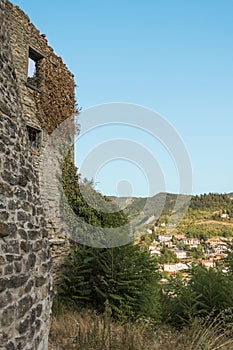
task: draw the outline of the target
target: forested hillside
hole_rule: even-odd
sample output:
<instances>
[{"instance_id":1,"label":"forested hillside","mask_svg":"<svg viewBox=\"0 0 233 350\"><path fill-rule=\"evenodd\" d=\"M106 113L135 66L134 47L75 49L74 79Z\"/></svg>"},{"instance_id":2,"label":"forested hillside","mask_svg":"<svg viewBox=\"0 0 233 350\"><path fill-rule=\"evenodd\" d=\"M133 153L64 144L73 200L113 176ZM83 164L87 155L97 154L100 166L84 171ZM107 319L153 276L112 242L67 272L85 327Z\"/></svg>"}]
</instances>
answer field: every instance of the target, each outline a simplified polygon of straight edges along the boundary
<instances>
[{"instance_id":1,"label":"forested hillside","mask_svg":"<svg viewBox=\"0 0 233 350\"><path fill-rule=\"evenodd\" d=\"M228 237L233 236L233 201L230 196L232 194L219 194L213 193L191 196L190 199L189 207L184 209L182 202L186 203L188 197L184 195L180 195L165 193L160 193L150 198L123 198L113 199L124 208L125 213L133 223L135 230L146 233L146 229L150 228L157 227L159 231L165 231L164 227L161 229L161 224L169 225L169 222L171 214L175 217L179 218L179 215L185 213L182 219L177 226L173 227L174 233L178 233L179 232L187 234L189 236L198 237L201 235L205 237L218 236ZM179 199L180 206L175 212L174 209L177 199Z\"/></svg>"}]
</instances>

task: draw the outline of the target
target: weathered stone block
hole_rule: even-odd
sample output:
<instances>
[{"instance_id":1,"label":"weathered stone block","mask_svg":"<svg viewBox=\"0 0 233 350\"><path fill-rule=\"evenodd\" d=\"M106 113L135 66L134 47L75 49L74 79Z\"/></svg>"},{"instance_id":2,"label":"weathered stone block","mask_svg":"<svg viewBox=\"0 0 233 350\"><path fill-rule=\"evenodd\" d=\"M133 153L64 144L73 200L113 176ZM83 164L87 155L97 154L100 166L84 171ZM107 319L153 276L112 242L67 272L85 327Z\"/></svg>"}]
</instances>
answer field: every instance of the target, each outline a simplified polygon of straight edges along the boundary
<instances>
[{"instance_id":1,"label":"weathered stone block","mask_svg":"<svg viewBox=\"0 0 233 350\"><path fill-rule=\"evenodd\" d=\"M9 225L0 221L0 238L2 238L8 236L10 233L10 229Z\"/></svg>"},{"instance_id":2,"label":"weathered stone block","mask_svg":"<svg viewBox=\"0 0 233 350\"><path fill-rule=\"evenodd\" d=\"M36 278L36 282L35 283L36 287L40 287L44 285L46 282L46 278L42 276Z\"/></svg>"},{"instance_id":3,"label":"weathered stone block","mask_svg":"<svg viewBox=\"0 0 233 350\"><path fill-rule=\"evenodd\" d=\"M9 280L6 278L0 278L0 293L6 290L8 287Z\"/></svg>"},{"instance_id":4,"label":"weathered stone block","mask_svg":"<svg viewBox=\"0 0 233 350\"><path fill-rule=\"evenodd\" d=\"M25 187L27 185L28 181L28 180L25 176L21 175L18 177L18 185L21 185L19 186Z\"/></svg>"},{"instance_id":5,"label":"weathered stone block","mask_svg":"<svg viewBox=\"0 0 233 350\"><path fill-rule=\"evenodd\" d=\"M5 291L7 292L1 294L0 297L0 308L2 309L11 303L12 303L12 296L10 292L9 291Z\"/></svg>"},{"instance_id":6,"label":"weathered stone block","mask_svg":"<svg viewBox=\"0 0 233 350\"><path fill-rule=\"evenodd\" d=\"M19 221L23 221L24 223L28 221L29 221L29 217L28 214L23 211L19 211L17 214L17 220Z\"/></svg>"},{"instance_id":7,"label":"weathered stone block","mask_svg":"<svg viewBox=\"0 0 233 350\"><path fill-rule=\"evenodd\" d=\"M32 253L28 256L28 260L26 265L26 269L29 271L33 268L34 268L36 261L36 255L33 253Z\"/></svg>"},{"instance_id":8,"label":"weathered stone block","mask_svg":"<svg viewBox=\"0 0 233 350\"><path fill-rule=\"evenodd\" d=\"M28 293L32 290L32 289L34 285L33 281L31 280L29 281L28 282L24 290L26 295Z\"/></svg>"},{"instance_id":9,"label":"weathered stone block","mask_svg":"<svg viewBox=\"0 0 233 350\"><path fill-rule=\"evenodd\" d=\"M16 288L20 287L24 285L28 279L28 276L26 275L22 275L16 276L18 275L14 276L13 276L9 279L8 284L8 288Z\"/></svg>"},{"instance_id":10,"label":"weathered stone block","mask_svg":"<svg viewBox=\"0 0 233 350\"><path fill-rule=\"evenodd\" d=\"M22 262L15 261L14 264L15 273L17 273L17 274L22 272Z\"/></svg>"},{"instance_id":11,"label":"weathered stone block","mask_svg":"<svg viewBox=\"0 0 233 350\"><path fill-rule=\"evenodd\" d=\"M38 240L40 241L36 241L34 244L33 248L35 252L40 251L42 249L43 245L43 244L42 240Z\"/></svg>"},{"instance_id":12,"label":"weathered stone block","mask_svg":"<svg viewBox=\"0 0 233 350\"><path fill-rule=\"evenodd\" d=\"M22 318L30 309L33 303L32 297L31 296L27 296L25 297L19 301L17 311L17 318Z\"/></svg>"},{"instance_id":13,"label":"weathered stone block","mask_svg":"<svg viewBox=\"0 0 233 350\"><path fill-rule=\"evenodd\" d=\"M5 256L7 261L8 262L10 263L14 261L14 255L10 254L8 254Z\"/></svg>"},{"instance_id":14,"label":"weathered stone block","mask_svg":"<svg viewBox=\"0 0 233 350\"><path fill-rule=\"evenodd\" d=\"M19 229L18 232L20 236L23 240L27 240L28 238L27 232L23 229Z\"/></svg>"},{"instance_id":15,"label":"weathered stone block","mask_svg":"<svg viewBox=\"0 0 233 350\"><path fill-rule=\"evenodd\" d=\"M36 310L36 316L39 318L41 316L43 307L42 308L42 304L38 304L40 305L37 305Z\"/></svg>"},{"instance_id":16,"label":"weathered stone block","mask_svg":"<svg viewBox=\"0 0 233 350\"><path fill-rule=\"evenodd\" d=\"M11 264L7 264L9 265L5 266L4 271L4 275L9 275L13 273L14 269L13 270L13 265Z\"/></svg>"},{"instance_id":17,"label":"weathered stone block","mask_svg":"<svg viewBox=\"0 0 233 350\"><path fill-rule=\"evenodd\" d=\"M7 221L9 217L9 213L7 211L3 211L1 212L0 213L0 221Z\"/></svg>"},{"instance_id":18,"label":"weathered stone block","mask_svg":"<svg viewBox=\"0 0 233 350\"><path fill-rule=\"evenodd\" d=\"M2 327L7 327L11 325L14 321L16 312L15 306L9 306L9 307L3 310L2 315L2 319L1 321Z\"/></svg>"},{"instance_id":19,"label":"weathered stone block","mask_svg":"<svg viewBox=\"0 0 233 350\"><path fill-rule=\"evenodd\" d=\"M6 262L5 258L2 256L0 256L0 265L4 265Z\"/></svg>"},{"instance_id":20,"label":"weathered stone block","mask_svg":"<svg viewBox=\"0 0 233 350\"><path fill-rule=\"evenodd\" d=\"M18 327L17 328L17 329L19 333L19 334L23 335L22 334L26 333L26 331L27 331L29 327L30 321L29 317L28 316L25 320L21 321L20 322Z\"/></svg>"},{"instance_id":21,"label":"weathered stone block","mask_svg":"<svg viewBox=\"0 0 233 350\"><path fill-rule=\"evenodd\" d=\"M22 250L26 253L28 253L30 250L30 243L26 241L21 241L20 246L21 250Z\"/></svg>"},{"instance_id":22,"label":"weathered stone block","mask_svg":"<svg viewBox=\"0 0 233 350\"><path fill-rule=\"evenodd\" d=\"M10 172L6 170L4 170L4 173L3 171L2 176L3 180L4 180L11 185L16 185L18 182L18 180L16 176Z\"/></svg>"},{"instance_id":23,"label":"weathered stone block","mask_svg":"<svg viewBox=\"0 0 233 350\"><path fill-rule=\"evenodd\" d=\"M36 230L29 230L28 232L28 236L29 240L33 241L34 240L38 240L40 237L40 232Z\"/></svg>"},{"instance_id":24,"label":"weathered stone block","mask_svg":"<svg viewBox=\"0 0 233 350\"><path fill-rule=\"evenodd\" d=\"M0 183L0 194L5 196L6 197L12 197L13 191L12 192L12 187L9 185L5 183ZM0 151L1 153L1 148ZM0 144L1 146L1 142Z\"/></svg>"},{"instance_id":25,"label":"weathered stone block","mask_svg":"<svg viewBox=\"0 0 233 350\"><path fill-rule=\"evenodd\" d=\"M9 342L6 346L6 350L15 350L16 349L14 343L13 342Z\"/></svg>"}]
</instances>

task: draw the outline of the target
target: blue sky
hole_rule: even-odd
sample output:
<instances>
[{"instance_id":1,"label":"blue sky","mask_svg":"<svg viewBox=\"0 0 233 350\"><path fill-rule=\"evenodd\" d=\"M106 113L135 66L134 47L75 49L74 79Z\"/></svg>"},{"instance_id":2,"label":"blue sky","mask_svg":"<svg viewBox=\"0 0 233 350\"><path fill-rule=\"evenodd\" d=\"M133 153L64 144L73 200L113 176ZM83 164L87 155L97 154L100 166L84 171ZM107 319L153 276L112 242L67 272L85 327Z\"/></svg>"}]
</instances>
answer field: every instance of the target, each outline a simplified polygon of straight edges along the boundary
<instances>
[{"instance_id":1,"label":"blue sky","mask_svg":"<svg viewBox=\"0 0 233 350\"><path fill-rule=\"evenodd\" d=\"M193 193L214 192L233 192L233 167L232 162L233 136L233 4L232 0L118 0L88 0L48 1L15 0L14 3L18 5L28 14L32 21L42 32L46 34L50 44L63 59L74 74L77 85L77 101L84 110L92 106L112 102L126 102L144 106L158 112L162 116L175 128L182 139L189 154L193 171ZM172 192L179 192L177 171L170 156L157 140L153 139L134 128L108 127L76 142L77 164L81 167L82 161L96 145L112 138L127 137L143 145L156 156L164 177L165 190ZM95 178L97 189L106 194L120 194L147 195L147 177L138 166L122 159L114 159L104 165L100 164L100 169Z\"/></svg>"}]
</instances>

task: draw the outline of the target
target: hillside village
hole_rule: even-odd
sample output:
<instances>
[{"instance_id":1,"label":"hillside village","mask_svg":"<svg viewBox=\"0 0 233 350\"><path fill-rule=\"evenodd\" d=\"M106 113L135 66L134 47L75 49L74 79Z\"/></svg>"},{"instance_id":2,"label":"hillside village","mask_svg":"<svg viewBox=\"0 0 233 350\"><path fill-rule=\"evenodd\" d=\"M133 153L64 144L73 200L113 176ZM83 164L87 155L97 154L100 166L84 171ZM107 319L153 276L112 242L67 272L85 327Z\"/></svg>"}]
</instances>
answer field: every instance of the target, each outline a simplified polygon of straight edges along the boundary
<instances>
[{"instance_id":1,"label":"hillside village","mask_svg":"<svg viewBox=\"0 0 233 350\"><path fill-rule=\"evenodd\" d=\"M168 204L166 204L162 215L152 224L149 219L145 220L144 226L137 228L138 234L141 231L140 243L148 249L151 256L155 257L158 263L162 278L162 282L166 283L166 279L170 276L179 274L185 278L192 267L200 264L207 268L220 268L223 272L227 272L224 262L233 237L232 199L230 195L222 194L210 194L212 193L192 197L190 206L182 221L176 226L172 227L166 222L166 218L172 206L168 207L174 199L173 195L168 195ZM153 205L151 210L153 213Z\"/></svg>"},{"instance_id":2,"label":"hillside village","mask_svg":"<svg viewBox=\"0 0 233 350\"><path fill-rule=\"evenodd\" d=\"M223 237L216 237L210 238L205 242L204 242L197 238L188 238L183 234L165 235L159 234L148 247L151 255L156 257L160 265L160 271L162 272L162 276L166 277L174 274L181 273L184 277L187 275L187 271L195 265L201 264L207 268L213 268L222 265L223 269L224 269L223 259L227 256L226 254L230 240L227 240Z\"/></svg>"}]
</instances>

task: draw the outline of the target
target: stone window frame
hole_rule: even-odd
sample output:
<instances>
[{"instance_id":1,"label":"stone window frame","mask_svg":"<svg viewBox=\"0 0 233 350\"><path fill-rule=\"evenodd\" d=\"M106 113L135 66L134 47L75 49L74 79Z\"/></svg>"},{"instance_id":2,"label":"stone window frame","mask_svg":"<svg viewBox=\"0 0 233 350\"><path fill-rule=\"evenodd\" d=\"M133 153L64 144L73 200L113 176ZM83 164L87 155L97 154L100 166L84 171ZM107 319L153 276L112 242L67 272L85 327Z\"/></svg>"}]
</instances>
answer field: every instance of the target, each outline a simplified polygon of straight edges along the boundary
<instances>
[{"instance_id":1,"label":"stone window frame","mask_svg":"<svg viewBox=\"0 0 233 350\"><path fill-rule=\"evenodd\" d=\"M33 125L28 124L26 125L27 129L27 133L30 147L34 150L40 150L42 142L42 129L39 128Z\"/></svg>"},{"instance_id":2,"label":"stone window frame","mask_svg":"<svg viewBox=\"0 0 233 350\"><path fill-rule=\"evenodd\" d=\"M38 72L38 68L37 66L39 61L40 61L46 57L40 52L31 46L28 46L27 65L27 77L26 86L39 92L41 92L39 83L37 81ZM36 69L35 73L35 77L29 77L28 73L29 65L29 59L32 59L35 63L35 69Z\"/></svg>"}]
</instances>

